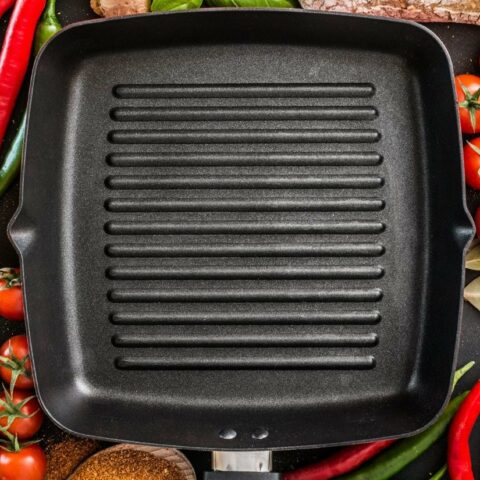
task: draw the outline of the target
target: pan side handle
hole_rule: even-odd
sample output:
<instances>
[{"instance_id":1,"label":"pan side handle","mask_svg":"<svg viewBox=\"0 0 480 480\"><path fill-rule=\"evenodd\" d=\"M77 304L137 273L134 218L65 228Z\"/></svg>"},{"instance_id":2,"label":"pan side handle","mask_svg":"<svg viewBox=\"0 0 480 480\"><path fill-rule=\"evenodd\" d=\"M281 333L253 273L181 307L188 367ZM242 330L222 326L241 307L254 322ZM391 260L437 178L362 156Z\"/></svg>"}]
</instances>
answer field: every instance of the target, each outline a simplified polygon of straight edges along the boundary
<instances>
[{"instance_id":1,"label":"pan side handle","mask_svg":"<svg viewBox=\"0 0 480 480\"><path fill-rule=\"evenodd\" d=\"M17 210L7 226L7 231L8 237L18 254L22 258L32 244L35 236L34 225L33 223L21 206Z\"/></svg>"}]
</instances>

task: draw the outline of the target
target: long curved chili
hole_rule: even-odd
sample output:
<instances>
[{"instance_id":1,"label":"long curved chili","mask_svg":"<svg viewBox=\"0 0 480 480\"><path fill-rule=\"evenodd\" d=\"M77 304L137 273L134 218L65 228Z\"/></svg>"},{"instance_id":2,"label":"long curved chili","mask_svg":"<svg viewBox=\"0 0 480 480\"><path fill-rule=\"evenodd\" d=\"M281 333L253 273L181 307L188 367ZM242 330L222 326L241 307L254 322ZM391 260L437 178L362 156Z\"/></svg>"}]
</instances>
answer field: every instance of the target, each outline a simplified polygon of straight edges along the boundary
<instances>
[{"instance_id":1,"label":"long curved chili","mask_svg":"<svg viewBox=\"0 0 480 480\"><path fill-rule=\"evenodd\" d=\"M46 0L17 0L8 25L0 55L0 144L2 143L10 120L11 115L28 67L36 26L45 5Z\"/></svg>"},{"instance_id":2,"label":"long curved chili","mask_svg":"<svg viewBox=\"0 0 480 480\"><path fill-rule=\"evenodd\" d=\"M15 1L16 0L0 0L0 18L3 16L6 11L7 11L14 5Z\"/></svg>"},{"instance_id":3,"label":"long curved chili","mask_svg":"<svg viewBox=\"0 0 480 480\"><path fill-rule=\"evenodd\" d=\"M341 479L356 480L384 480L389 478L416 458L441 436L446 430L450 421L468 392L466 392L452 400L437 421L425 431L413 437L398 442L385 452L381 452L394 443L393 439L346 447L329 457L315 464L284 474L283 480L327 480L348 474ZM475 362L469 362L455 372L452 384L452 391L456 386L459 380L474 366ZM353 473L350 472L375 457L376 458ZM436 477L440 479L444 472L440 471Z\"/></svg>"},{"instance_id":4,"label":"long curved chili","mask_svg":"<svg viewBox=\"0 0 480 480\"><path fill-rule=\"evenodd\" d=\"M288 472L283 475L283 480L328 480L347 473L353 470L372 458L380 452L392 444L395 440L384 440L370 443L350 446L343 448L329 457L315 464L304 467L291 472Z\"/></svg>"},{"instance_id":5,"label":"long curved chili","mask_svg":"<svg viewBox=\"0 0 480 480\"><path fill-rule=\"evenodd\" d=\"M480 414L480 381L478 381L472 389L460 407L453 420L449 431L448 448L448 469L451 480L474 480L469 443L469 438L472 430Z\"/></svg>"},{"instance_id":6,"label":"long curved chili","mask_svg":"<svg viewBox=\"0 0 480 480\"><path fill-rule=\"evenodd\" d=\"M419 434L396 442L392 447L378 455L375 459L354 472L338 478L341 480L385 480L389 479L402 470L409 464L417 458L439 439L446 431L451 420L468 394L468 391L452 399L447 407L435 423Z\"/></svg>"},{"instance_id":7,"label":"long curved chili","mask_svg":"<svg viewBox=\"0 0 480 480\"><path fill-rule=\"evenodd\" d=\"M4 156L2 156L3 162L0 168L0 198L2 197L17 176L20 170L25 133L26 125L26 113L24 113L20 122L20 124L12 142L6 152Z\"/></svg>"},{"instance_id":8,"label":"long curved chili","mask_svg":"<svg viewBox=\"0 0 480 480\"><path fill-rule=\"evenodd\" d=\"M14 137L9 145L5 147L5 153L2 152L0 172L0 198L6 192L17 176L20 169L26 126L26 112L22 117ZM61 25L56 16L55 11L56 0L48 0L45 10L39 23L36 29L35 38L35 53L37 53L47 40L61 29Z\"/></svg>"}]
</instances>

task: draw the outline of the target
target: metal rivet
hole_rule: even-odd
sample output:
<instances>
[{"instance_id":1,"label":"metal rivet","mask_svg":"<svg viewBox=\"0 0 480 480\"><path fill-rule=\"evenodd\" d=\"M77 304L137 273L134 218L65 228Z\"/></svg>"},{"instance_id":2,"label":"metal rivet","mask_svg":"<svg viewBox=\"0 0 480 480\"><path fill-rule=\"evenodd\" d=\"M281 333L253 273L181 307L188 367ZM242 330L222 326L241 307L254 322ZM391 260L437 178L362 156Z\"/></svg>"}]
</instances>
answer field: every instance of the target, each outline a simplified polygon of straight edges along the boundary
<instances>
[{"instance_id":1,"label":"metal rivet","mask_svg":"<svg viewBox=\"0 0 480 480\"><path fill-rule=\"evenodd\" d=\"M264 428L260 427L260 428L255 429L251 436L253 439L257 440L261 440L267 438L269 434L268 430Z\"/></svg>"},{"instance_id":2,"label":"metal rivet","mask_svg":"<svg viewBox=\"0 0 480 480\"><path fill-rule=\"evenodd\" d=\"M237 433L234 429L228 428L225 429L220 431L218 435L219 435L220 438L227 440L231 440L236 438L237 434Z\"/></svg>"}]
</instances>

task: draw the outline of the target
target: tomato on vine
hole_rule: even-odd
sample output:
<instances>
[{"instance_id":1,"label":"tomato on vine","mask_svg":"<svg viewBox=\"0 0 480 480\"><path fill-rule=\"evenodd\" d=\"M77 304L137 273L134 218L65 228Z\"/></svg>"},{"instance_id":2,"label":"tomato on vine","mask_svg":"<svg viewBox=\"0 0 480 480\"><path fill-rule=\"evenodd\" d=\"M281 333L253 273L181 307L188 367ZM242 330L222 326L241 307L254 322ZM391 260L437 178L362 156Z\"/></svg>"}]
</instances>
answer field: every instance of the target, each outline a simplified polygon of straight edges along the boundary
<instances>
[{"instance_id":1,"label":"tomato on vine","mask_svg":"<svg viewBox=\"0 0 480 480\"><path fill-rule=\"evenodd\" d=\"M468 134L473 134L480 131L480 77L475 75L465 74L455 77L455 86L459 110L460 123L462 132Z\"/></svg>"},{"instance_id":2,"label":"tomato on vine","mask_svg":"<svg viewBox=\"0 0 480 480\"><path fill-rule=\"evenodd\" d=\"M15 388L22 389L33 389L34 385L32 377L31 364L29 354L28 342L25 335L16 335L4 342L0 347L0 378L9 385L13 383Z\"/></svg>"},{"instance_id":3,"label":"tomato on vine","mask_svg":"<svg viewBox=\"0 0 480 480\"><path fill-rule=\"evenodd\" d=\"M474 189L480 189L480 136L469 141L467 141L464 147L464 162L465 178L467 185Z\"/></svg>"},{"instance_id":4,"label":"tomato on vine","mask_svg":"<svg viewBox=\"0 0 480 480\"><path fill-rule=\"evenodd\" d=\"M41 447L37 444L26 444L22 446L17 441L16 446L10 450L0 449L0 480L44 480L46 474L47 466L46 457Z\"/></svg>"},{"instance_id":5,"label":"tomato on vine","mask_svg":"<svg viewBox=\"0 0 480 480\"><path fill-rule=\"evenodd\" d=\"M12 393L6 390L0 396L0 430L5 434L6 431L20 440L26 440L32 438L39 430L42 424L44 418L44 414L40 407L36 396L24 391L16 390Z\"/></svg>"},{"instance_id":6,"label":"tomato on vine","mask_svg":"<svg viewBox=\"0 0 480 480\"><path fill-rule=\"evenodd\" d=\"M2 268L0 271L0 316L10 320L24 320L24 312L22 290L22 284L19 269L13 268Z\"/></svg>"}]
</instances>

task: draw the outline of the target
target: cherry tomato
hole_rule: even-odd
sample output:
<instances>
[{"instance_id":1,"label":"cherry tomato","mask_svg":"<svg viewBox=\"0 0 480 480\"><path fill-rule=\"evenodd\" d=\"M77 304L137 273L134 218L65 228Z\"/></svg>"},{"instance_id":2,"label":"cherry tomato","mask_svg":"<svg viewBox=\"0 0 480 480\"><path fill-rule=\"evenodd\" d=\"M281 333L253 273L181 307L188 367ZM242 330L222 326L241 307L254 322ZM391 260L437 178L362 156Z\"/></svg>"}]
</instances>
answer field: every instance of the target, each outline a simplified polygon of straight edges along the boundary
<instances>
[{"instance_id":1,"label":"cherry tomato","mask_svg":"<svg viewBox=\"0 0 480 480\"><path fill-rule=\"evenodd\" d=\"M478 208L477 208L474 219L475 222L476 232L477 237L480 238L480 207Z\"/></svg>"},{"instance_id":2,"label":"cherry tomato","mask_svg":"<svg viewBox=\"0 0 480 480\"><path fill-rule=\"evenodd\" d=\"M458 75L455 79L455 84L457 99L459 107L459 114L462 133L470 134L480 132L480 77L468 74Z\"/></svg>"},{"instance_id":3,"label":"cherry tomato","mask_svg":"<svg viewBox=\"0 0 480 480\"><path fill-rule=\"evenodd\" d=\"M18 375L15 384L15 388L22 389L33 389L34 385L31 372L31 363L29 359L29 349L27 339L25 335L18 335L12 337L0 346L0 356L6 359L3 363L0 357L0 377L9 385L12 380L12 375L15 371Z\"/></svg>"},{"instance_id":4,"label":"cherry tomato","mask_svg":"<svg viewBox=\"0 0 480 480\"><path fill-rule=\"evenodd\" d=\"M16 452L0 450L0 480L44 480L46 473L46 458L44 452L38 444L34 444L22 448Z\"/></svg>"},{"instance_id":5,"label":"cherry tomato","mask_svg":"<svg viewBox=\"0 0 480 480\"><path fill-rule=\"evenodd\" d=\"M467 184L472 188L476 189L480 189L480 137L467 141L464 147L464 156L465 178Z\"/></svg>"},{"instance_id":6,"label":"cherry tomato","mask_svg":"<svg viewBox=\"0 0 480 480\"><path fill-rule=\"evenodd\" d=\"M10 320L24 320L24 313L22 293L21 282L18 269L4 268L0 270L0 316Z\"/></svg>"},{"instance_id":7,"label":"cherry tomato","mask_svg":"<svg viewBox=\"0 0 480 480\"><path fill-rule=\"evenodd\" d=\"M4 402L0 406L0 425L6 428L8 421L8 416L2 416L6 413L11 414L22 414L26 417L19 417L14 420L8 429L11 434L18 437L19 440L26 440L31 438L37 433L41 426L44 418L44 415L35 396L29 400L27 399L32 396L31 393L15 389L12 396L7 392L0 394L0 399ZM26 399L27 401L22 407L22 404Z\"/></svg>"}]
</instances>

